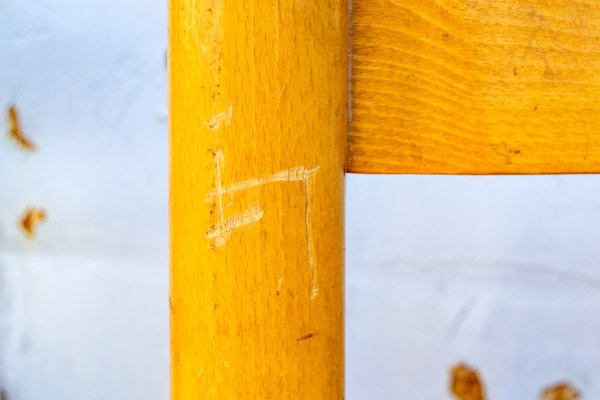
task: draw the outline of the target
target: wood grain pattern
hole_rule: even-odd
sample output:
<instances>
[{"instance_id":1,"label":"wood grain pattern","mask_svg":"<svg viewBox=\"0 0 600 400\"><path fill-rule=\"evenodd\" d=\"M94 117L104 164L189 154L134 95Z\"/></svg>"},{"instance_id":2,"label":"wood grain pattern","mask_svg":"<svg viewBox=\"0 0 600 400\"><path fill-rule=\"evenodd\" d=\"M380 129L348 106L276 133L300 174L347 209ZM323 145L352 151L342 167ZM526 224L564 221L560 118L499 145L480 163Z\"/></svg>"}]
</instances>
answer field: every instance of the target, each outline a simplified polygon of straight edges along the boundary
<instances>
[{"instance_id":1,"label":"wood grain pattern","mask_svg":"<svg viewBox=\"0 0 600 400\"><path fill-rule=\"evenodd\" d=\"M505 0L483 1L427 0L355 0L353 4L352 65L352 120L349 171L371 173L482 174L524 174L600 172L600 3L593 1L561 0Z\"/></svg>"},{"instance_id":2,"label":"wood grain pattern","mask_svg":"<svg viewBox=\"0 0 600 400\"><path fill-rule=\"evenodd\" d=\"M244 0L170 0L170 47L169 51L171 180L170 197L172 254L171 277L172 399L177 400L217 399L222 400L257 399L343 399L343 241L344 165L347 158L348 43L347 4L342 0L319 2Z\"/></svg>"}]
</instances>

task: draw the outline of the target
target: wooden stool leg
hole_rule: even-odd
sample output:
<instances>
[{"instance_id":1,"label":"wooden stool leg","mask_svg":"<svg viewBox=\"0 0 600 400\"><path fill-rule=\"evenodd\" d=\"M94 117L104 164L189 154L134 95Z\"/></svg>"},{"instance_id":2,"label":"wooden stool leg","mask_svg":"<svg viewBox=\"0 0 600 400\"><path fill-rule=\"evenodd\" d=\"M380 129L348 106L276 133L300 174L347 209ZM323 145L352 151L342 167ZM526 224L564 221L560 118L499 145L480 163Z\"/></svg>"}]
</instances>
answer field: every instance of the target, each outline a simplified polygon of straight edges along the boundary
<instances>
[{"instance_id":1,"label":"wooden stool leg","mask_svg":"<svg viewBox=\"0 0 600 400\"><path fill-rule=\"evenodd\" d=\"M347 150L348 56L347 2L343 0L320 1L262 0L170 0L170 76L171 214L172 263L171 290L172 389L174 400L211 399L228 400L255 399L343 399L343 239L344 169Z\"/></svg>"}]
</instances>

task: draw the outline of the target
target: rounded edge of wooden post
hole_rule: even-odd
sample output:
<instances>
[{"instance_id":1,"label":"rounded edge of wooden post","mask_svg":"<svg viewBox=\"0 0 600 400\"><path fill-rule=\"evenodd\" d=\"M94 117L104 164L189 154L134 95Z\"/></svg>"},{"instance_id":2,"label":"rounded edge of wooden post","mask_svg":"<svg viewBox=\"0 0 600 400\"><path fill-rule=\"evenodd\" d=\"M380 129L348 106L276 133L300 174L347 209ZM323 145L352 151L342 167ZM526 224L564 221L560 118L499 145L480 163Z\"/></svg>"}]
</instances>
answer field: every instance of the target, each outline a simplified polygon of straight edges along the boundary
<instances>
[{"instance_id":1,"label":"rounded edge of wooden post","mask_svg":"<svg viewBox=\"0 0 600 400\"><path fill-rule=\"evenodd\" d=\"M342 399L344 394L344 168L347 152L348 74L348 9L346 0L309 3L274 1L171 0L169 21L170 131L171 313L172 396L173 400L258 398L265 399Z\"/></svg>"}]
</instances>

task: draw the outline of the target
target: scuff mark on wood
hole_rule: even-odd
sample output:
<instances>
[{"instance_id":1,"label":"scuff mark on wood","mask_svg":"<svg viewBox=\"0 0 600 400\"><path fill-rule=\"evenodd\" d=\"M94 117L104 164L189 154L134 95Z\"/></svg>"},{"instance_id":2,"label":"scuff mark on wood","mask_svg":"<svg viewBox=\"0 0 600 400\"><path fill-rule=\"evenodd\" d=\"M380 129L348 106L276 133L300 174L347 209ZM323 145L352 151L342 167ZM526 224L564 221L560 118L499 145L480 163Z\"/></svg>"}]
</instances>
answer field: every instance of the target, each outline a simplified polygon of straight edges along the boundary
<instances>
[{"instance_id":1,"label":"scuff mark on wood","mask_svg":"<svg viewBox=\"0 0 600 400\"><path fill-rule=\"evenodd\" d=\"M225 111L219 113L215 115L205 122L210 129L215 130L219 128L223 124L227 126L231 125L233 114L233 108L231 102Z\"/></svg>"}]
</instances>

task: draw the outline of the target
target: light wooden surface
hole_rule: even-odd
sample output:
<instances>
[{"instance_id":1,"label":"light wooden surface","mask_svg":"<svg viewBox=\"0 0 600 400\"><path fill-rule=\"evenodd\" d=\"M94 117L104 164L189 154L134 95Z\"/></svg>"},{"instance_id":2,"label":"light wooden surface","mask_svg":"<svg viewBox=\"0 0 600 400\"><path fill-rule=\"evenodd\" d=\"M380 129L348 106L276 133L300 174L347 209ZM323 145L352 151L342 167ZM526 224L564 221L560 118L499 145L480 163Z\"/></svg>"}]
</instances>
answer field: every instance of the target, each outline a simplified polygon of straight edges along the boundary
<instances>
[{"instance_id":1,"label":"light wooden surface","mask_svg":"<svg viewBox=\"0 0 600 400\"><path fill-rule=\"evenodd\" d=\"M373 173L520 174L600 172L600 2L568 0L545 1L537 0L456 1L452 0L355 0L353 4L352 63L352 119L349 171Z\"/></svg>"},{"instance_id":2,"label":"light wooden surface","mask_svg":"<svg viewBox=\"0 0 600 400\"><path fill-rule=\"evenodd\" d=\"M343 0L322 2L239 0L170 0L170 66L171 225L172 252L171 293L172 393L173 400L219 399L343 399L343 238L344 166L347 156L348 43L347 5Z\"/></svg>"}]
</instances>

